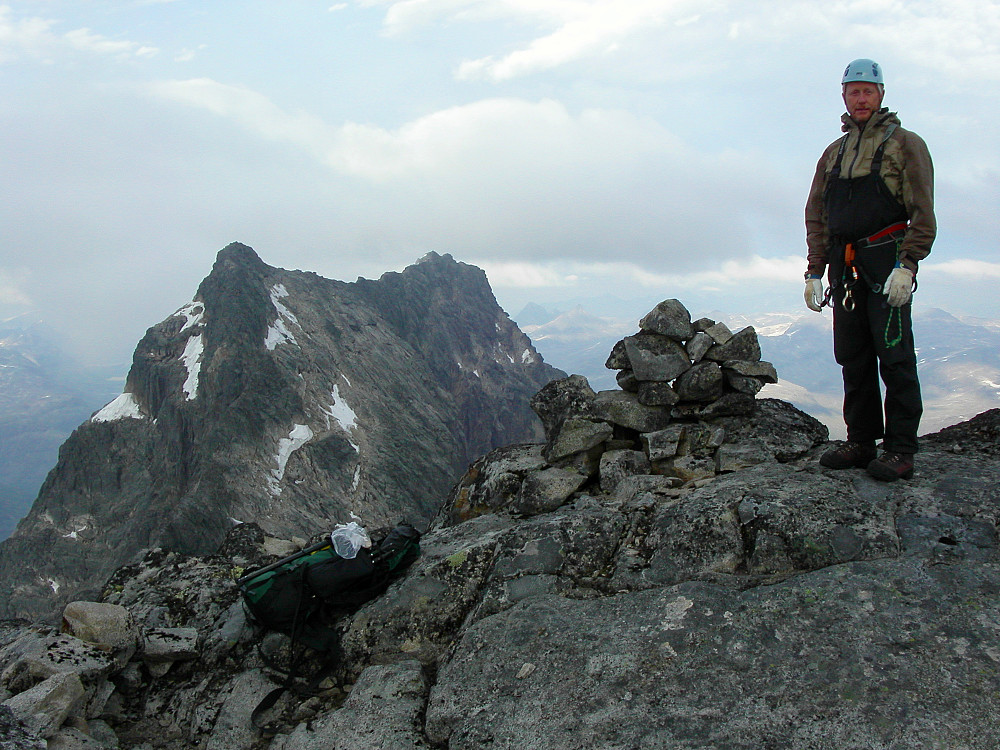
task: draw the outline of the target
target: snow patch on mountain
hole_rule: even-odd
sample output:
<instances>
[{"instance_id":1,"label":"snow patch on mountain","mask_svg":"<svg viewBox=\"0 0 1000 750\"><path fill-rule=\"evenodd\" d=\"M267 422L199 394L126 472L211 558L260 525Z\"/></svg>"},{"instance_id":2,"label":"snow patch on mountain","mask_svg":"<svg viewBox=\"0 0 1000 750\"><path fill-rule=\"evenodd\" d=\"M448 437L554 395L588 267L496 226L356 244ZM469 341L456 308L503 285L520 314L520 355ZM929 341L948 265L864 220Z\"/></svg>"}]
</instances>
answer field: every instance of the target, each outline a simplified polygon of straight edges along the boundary
<instances>
[{"instance_id":1,"label":"snow patch on mountain","mask_svg":"<svg viewBox=\"0 0 1000 750\"><path fill-rule=\"evenodd\" d=\"M181 359L188 373L187 377L183 385L183 389L187 400L193 400L197 394L202 357L204 349L204 339L202 334L198 334L189 338L181 355Z\"/></svg>"},{"instance_id":2,"label":"snow patch on mountain","mask_svg":"<svg viewBox=\"0 0 1000 750\"><path fill-rule=\"evenodd\" d=\"M275 459L277 466L272 472L269 478L270 489L275 496L281 493L280 484L283 478L287 463L293 452L311 440L314 434L312 430L308 425L300 424L295 424L289 434L287 438L281 438L278 442L278 447Z\"/></svg>"},{"instance_id":3,"label":"snow patch on mountain","mask_svg":"<svg viewBox=\"0 0 1000 750\"><path fill-rule=\"evenodd\" d=\"M332 399L332 404L326 408L326 413L336 421L344 431L349 433L357 428L357 415L342 396L339 390L339 386L334 384L331 395Z\"/></svg>"},{"instance_id":4,"label":"snow patch on mountain","mask_svg":"<svg viewBox=\"0 0 1000 750\"><path fill-rule=\"evenodd\" d=\"M179 331L182 332L188 329L201 324L204 318L204 305L202 302L194 301L174 312L174 317L184 316L187 320Z\"/></svg>"},{"instance_id":5,"label":"snow patch on mountain","mask_svg":"<svg viewBox=\"0 0 1000 750\"><path fill-rule=\"evenodd\" d=\"M282 299L289 296L287 289L283 284L277 284L270 288L270 301L279 315L269 328L265 337L265 347L272 352L280 343L289 343L297 345L297 341L288 327L287 322L297 327L301 328L295 315L283 304Z\"/></svg>"},{"instance_id":6,"label":"snow patch on mountain","mask_svg":"<svg viewBox=\"0 0 1000 750\"><path fill-rule=\"evenodd\" d=\"M86 530L88 528L86 524L65 534L61 534L62 538L66 538L75 540L79 540L79 533Z\"/></svg>"},{"instance_id":7,"label":"snow patch on mountain","mask_svg":"<svg viewBox=\"0 0 1000 750\"><path fill-rule=\"evenodd\" d=\"M124 418L143 419L144 417L141 411L140 407L133 394L125 392L120 395L96 413L91 418L91 422L109 422Z\"/></svg>"}]
</instances>

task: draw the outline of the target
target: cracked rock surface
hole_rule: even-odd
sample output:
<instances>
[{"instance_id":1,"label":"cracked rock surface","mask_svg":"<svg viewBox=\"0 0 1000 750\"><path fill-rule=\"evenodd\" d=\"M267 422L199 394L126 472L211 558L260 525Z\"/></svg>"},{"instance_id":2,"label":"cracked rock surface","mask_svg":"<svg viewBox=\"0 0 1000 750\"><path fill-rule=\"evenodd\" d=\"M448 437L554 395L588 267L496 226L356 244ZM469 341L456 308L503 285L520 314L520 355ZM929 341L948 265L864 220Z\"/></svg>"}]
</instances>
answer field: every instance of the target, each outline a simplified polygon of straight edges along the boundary
<instances>
[{"instance_id":1,"label":"cracked rock surface","mask_svg":"<svg viewBox=\"0 0 1000 750\"><path fill-rule=\"evenodd\" d=\"M32 726L58 743L88 737L86 747L316 749L320 748L643 747L761 748L766 747L994 748L1000 712L1000 460L995 445L1000 409L926 438L912 481L880 484L860 470L827 471L815 460L825 446L789 405L762 401L747 436L759 463L678 488L637 460L616 461L617 481L609 493L594 475L555 507L524 503L521 486L551 471L538 446L512 446L486 455L458 485L421 543L422 555L384 595L339 621L342 655L311 696L285 695L272 711L273 736L263 736L249 724L250 711L277 682L261 656L287 657L288 638L247 627L233 580L246 569L273 560L275 543L250 524L237 528L217 555L201 558L154 551L110 580L101 598L130 612L146 643L123 668L109 656L94 669L101 648L42 627L7 622L0 633L3 709L23 709L54 673L79 676L81 687L59 706L62 725L22 722L17 747L33 747ZM185 647L171 656L160 647L164 634L182 636ZM322 656L310 654L303 673L320 669Z\"/></svg>"}]
</instances>

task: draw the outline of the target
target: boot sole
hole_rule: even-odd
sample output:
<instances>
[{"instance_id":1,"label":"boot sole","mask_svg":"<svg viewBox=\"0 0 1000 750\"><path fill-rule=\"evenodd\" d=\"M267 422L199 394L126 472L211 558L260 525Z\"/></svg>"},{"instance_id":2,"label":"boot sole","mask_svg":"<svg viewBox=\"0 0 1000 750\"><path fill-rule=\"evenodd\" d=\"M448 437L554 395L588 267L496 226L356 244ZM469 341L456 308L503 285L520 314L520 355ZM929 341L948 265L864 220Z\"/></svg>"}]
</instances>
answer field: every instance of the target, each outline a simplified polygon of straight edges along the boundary
<instances>
[{"instance_id":1,"label":"boot sole","mask_svg":"<svg viewBox=\"0 0 1000 750\"><path fill-rule=\"evenodd\" d=\"M878 481L889 482L895 481L899 479L904 479L908 480L912 478L914 471L912 468L900 474L886 471L882 472L868 468L867 471L870 476Z\"/></svg>"},{"instance_id":2,"label":"boot sole","mask_svg":"<svg viewBox=\"0 0 1000 750\"><path fill-rule=\"evenodd\" d=\"M819 463L824 467L835 470L840 470L854 468L866 468L878 455L874 454L869 457L854 462L842 463L834 461L826 461L826 456L820 456Z\"/></svg>"}]
</instances>

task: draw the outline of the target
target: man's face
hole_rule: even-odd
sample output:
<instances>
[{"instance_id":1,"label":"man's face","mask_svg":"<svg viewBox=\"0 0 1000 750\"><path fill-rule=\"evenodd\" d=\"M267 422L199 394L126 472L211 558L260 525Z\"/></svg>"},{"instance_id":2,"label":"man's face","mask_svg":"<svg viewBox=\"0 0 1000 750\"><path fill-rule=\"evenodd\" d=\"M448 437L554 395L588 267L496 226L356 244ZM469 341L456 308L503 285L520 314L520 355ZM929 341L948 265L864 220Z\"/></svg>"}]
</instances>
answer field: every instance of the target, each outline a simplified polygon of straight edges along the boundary
<instances>
[{"instance_id":1,"label":"man's face","mask_svg":"<svg viewBox=\"0 0 1000 750\"><path fill-rule=\"evenodd\" d=\"M849 115L858 123L865 123L880 109L883 93L878 84L866 82L856 82L845 84L843 92L843 98Z\"/></svg>"}]
</instances>

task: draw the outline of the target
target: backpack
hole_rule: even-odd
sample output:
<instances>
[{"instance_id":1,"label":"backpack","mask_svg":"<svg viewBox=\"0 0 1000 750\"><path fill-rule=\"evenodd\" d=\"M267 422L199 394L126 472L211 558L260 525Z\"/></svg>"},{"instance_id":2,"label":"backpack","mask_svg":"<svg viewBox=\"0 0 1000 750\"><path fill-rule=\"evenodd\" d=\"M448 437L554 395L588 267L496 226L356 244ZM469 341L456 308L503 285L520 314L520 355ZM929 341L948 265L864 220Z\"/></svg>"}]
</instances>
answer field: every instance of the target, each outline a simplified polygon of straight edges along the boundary
<instances>
[{"instance_id":1,"label":"backpack","mask_svg":"<svg viewBox=\"0 0 1000 750\"><path fill-rule=\"evenodd\" d=\"M401 524L389 532L377 545L359 550L356 557L348 559L339 556L326 540L266 567L243 576L237 582L244 604L254 623L264 628L284 633L296 641L318 650L327 650L332 646L334 633L320 621L320 616L334 617L348 613L384 592L388 586L419 554L419 532L408 524Z\"/></svg>"},{"instance_id":2,"label":"backpack","mask_svg":"<svg viewBox=\"0 0 1000 750\"><path fill-rule=\"evenodd\" d=\"M360 549L354 559L343 558L336 553L327 539L238 579L237 584L250 619L260 627L284 633L291 638L289 667L283 669L270 662L258 647L261 656L269 667L286 675L283 683L265 696L251 712L251 722L267 737L272 729L262 722L262 717L286 690L292 690L304 649L295 654L296 643L327 653L325 664L313 679L313 690L324 672L332 668L338 654L338 633L323 620L345 614L381 594L419 555L419 531L407 524L400 524L389 532L377 545Z\"/></svg>"}]
</instances>

